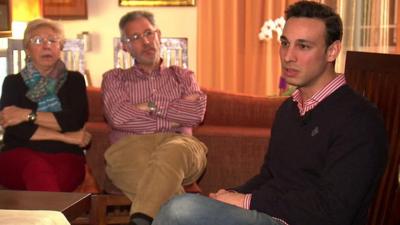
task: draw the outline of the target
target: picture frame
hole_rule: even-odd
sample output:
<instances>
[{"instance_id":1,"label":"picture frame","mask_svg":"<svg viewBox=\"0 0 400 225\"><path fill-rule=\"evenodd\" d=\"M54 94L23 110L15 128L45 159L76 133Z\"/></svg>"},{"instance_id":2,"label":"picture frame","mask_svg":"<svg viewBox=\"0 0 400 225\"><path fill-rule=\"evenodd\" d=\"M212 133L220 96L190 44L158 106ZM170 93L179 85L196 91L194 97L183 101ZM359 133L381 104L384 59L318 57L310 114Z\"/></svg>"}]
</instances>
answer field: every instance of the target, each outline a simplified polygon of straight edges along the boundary
<instances>
[{"instance_id":1,"label":"picture frame","mask_svg":"<svg viewBox=\"0 0 400 225\"><path fill-rule=\"evenodd\" d=\"M122 6L195 6L196 4L196 0L119 0L119 5Z\"/></svg>"},{"instance_id":2,"label":"picture frame","mask_svg":"<svg viewBox=\"0 0 400 225\"><path fill-rule=\"evenodd\" d=\"M43 16L44 18L55 19L67 20L86 19L88 18L87 5L87 0L43 0Z\"/></svg>"},{"instance_id":3,"label":"picture frame","mask_svg":"<svg viewBox=\"0 0 400 225\"><path fill-rule=\"evenodd\" d=\"M12 36L11 17L11 13L10 0L0 0L0 19L1 17L0 24L0 37L8 37Z\"/></svg>"}]
</instances>

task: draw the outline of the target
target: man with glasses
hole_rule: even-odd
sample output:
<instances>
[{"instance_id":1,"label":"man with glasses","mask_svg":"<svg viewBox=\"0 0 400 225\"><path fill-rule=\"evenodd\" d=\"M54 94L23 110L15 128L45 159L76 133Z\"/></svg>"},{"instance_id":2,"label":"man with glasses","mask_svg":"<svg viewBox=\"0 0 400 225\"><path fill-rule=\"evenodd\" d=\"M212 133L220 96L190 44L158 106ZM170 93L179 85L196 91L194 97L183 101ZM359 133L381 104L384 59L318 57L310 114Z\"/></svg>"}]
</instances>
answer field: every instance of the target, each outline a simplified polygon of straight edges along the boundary
<instances>
[{"instance_id":1,"label":"man with glasses","mask_svg":"<svg viewBox=\"0 0 400 225\"><path fill-rule=\"evenodd\" d=\"M110 139L112 145L105 153L107 174L115 185L122 190L132 202L130 224L143 225L149 225L159 210L160 206L173 196L184 192L183 186L192 184L199 178L205 169L207 148L203 143L191 136L191 128L198 125L203 119L206 105L206 96L196 83L193 72L176 66L165 67L160 56L160 30L156 28L153 15L144 11L136 11L128 13L121 18L119 24L123 49L131 54L136 64L129 69L114 69L105 73L103 78L102 87L105 116L111 128Z\"/></svg>"}]
</instances>

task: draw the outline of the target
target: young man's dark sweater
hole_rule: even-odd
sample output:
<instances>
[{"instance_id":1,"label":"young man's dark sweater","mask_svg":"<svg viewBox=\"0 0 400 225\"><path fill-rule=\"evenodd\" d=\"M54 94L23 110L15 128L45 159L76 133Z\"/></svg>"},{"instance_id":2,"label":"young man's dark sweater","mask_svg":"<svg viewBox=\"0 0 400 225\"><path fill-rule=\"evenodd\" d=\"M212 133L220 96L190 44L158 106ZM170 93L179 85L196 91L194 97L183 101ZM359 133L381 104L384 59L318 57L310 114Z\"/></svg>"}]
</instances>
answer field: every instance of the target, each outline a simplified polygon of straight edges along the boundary
<instances>
[{"instance_id":1,"label":"young man's dark sweater","mask_svg":"<svg viewBox=\"0 0 400 225\"><path fill-rule=\"evenodd\" d=\"M242 193L252 193L250 208L284 220L291 225L365 225L368 209L374 196L379 181L385 167L387 155L387 141L383 123L375 107L358 95L345 84L322 101L314 108L301 117L296 103L290 97L278 110L272 131L268 154L259 174L242 186L235 189Z\"/></svg>"}]
</instances>

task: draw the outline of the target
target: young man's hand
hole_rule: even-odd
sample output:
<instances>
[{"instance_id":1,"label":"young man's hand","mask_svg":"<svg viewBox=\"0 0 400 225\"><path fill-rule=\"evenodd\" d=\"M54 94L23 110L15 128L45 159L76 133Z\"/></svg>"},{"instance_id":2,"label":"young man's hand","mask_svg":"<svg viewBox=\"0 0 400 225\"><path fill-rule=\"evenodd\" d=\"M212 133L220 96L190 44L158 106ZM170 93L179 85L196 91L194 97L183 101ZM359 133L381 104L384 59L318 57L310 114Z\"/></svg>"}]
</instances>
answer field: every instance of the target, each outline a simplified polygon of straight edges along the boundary
<instances>
[{"instance_id":1,"label":"young man's hand","mask_svg":"<svg viewBox=\"0 0 400 225\"><path fill-rule=\"evenodd\" d=\"M232 191L228 191L224 189L220 189L217 193L211 193L210 192L209 197L222 202L229 204L234 205L238 207L243 208L244 198L245 200L245 195L237 192Z\"/></svg>"}]
</instances>

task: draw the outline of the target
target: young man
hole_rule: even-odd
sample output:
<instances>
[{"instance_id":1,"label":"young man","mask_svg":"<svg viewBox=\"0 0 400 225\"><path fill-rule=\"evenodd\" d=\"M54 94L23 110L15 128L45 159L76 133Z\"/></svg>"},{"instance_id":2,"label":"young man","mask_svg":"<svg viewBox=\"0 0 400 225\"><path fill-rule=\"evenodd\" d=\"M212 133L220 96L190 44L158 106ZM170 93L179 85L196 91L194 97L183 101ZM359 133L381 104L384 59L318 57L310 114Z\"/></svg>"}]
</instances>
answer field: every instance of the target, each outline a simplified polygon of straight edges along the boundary
<instances>
[{"instance_id":1,"label":"young man","mask_svg":"<svg viewBox=\"0 0 400 225\"><path fill-rule=\"evenodd\" d=\"M183 224L188 225L237 225L241 224L264 225L288 224L293 225L366 225L368 210L385 167L387 150L386 135L383 124L375 107L353 91L345 82L344 76L334 72L335 60L341 50L342 24L341 19L331 8L315 2L307 1L299 1L288 8L285 13L287 21L281 39L280 53L283 76L288 83L298 87L294 94L278 110L272 131L268 154L262 167L260 173L241 186L228 190L223 189L211 194L209 198L193 195L185 195L176 197L163 207L153 223L155 225Z\"/></svg>"},{"instance_id":2,"label":"young man","mask_svg":"<svg viewBox=\"0 0 400 225\"><path fill-rule=\"evenodd\" d=\"M107 174L116 186L120 188L133 202L131 210L131 224L142 225L149 225L163 203L174 195L184 193L182 186L194 183L200 176L206 167L206 146L191 135L191 128L197 125L203 120L206 104L206 96L200 90L191 71L174 66L168 67L163 66L160 56L160 38L161 32L156 28L152 13L141 11L134 11L127 14L121 18L119 25L124 50L130 53L135 60L135 65L127 70L115 69L105 73L102 86L105 116L112 130L110 136L112 145L105 153Z\"/></svg>"}]
</instances>

